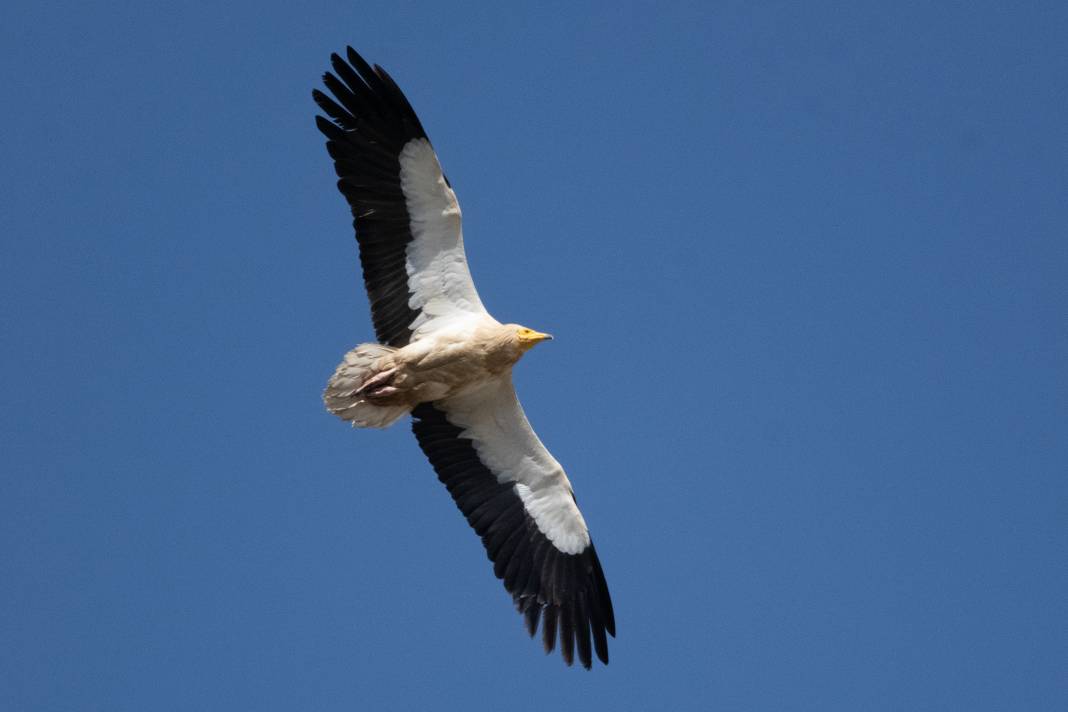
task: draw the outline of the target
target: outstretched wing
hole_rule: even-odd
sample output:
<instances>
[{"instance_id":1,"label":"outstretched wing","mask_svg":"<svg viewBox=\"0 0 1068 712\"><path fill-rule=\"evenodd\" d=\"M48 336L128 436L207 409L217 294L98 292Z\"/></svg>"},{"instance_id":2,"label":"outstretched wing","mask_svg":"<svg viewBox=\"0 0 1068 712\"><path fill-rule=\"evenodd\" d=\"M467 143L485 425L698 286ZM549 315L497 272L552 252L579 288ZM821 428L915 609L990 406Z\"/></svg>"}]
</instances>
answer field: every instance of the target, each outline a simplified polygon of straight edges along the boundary
<instances>
[{"instance_id":1,"label":"outstretched wing","mask_svg":"<svg viewBox=\"0 0 1068 712\"><path fill-rule=\"evenodd\" d=\"M579 660L586 669L591 666L591 644L601 662L608 663L607 634L615 635L614 615L607 585L595 550L564 471L531 429L508 377L496 380L473 392L435 403L423 403L413 411L413 431L438 475L473 528L482 539L495 571L525 618L528 631L533 638L541 618L545 652L552 651L558 636L563 657L570 666L577 646Z\"/></svg>"},{"instance_id":2,"label":"outstretched wing","mask_svg":"<svg viewBox=\"0 0 1068 712\"><path fill-rule=\"evenodd\" d=\"M420 122L401 90L381 67L369 65L349 46L346 61L336 54L331 55L334 72L324 74L324 83L335 99L315 89L312 98L334 122L317 115L317 127L328 138L326 145L340 179L337 186L351 206L365 282L378 342L401 348L422 331L432 330L440 319L485 311L470 277L463 246L460 208Z\"/></svg>"}]
</instances>

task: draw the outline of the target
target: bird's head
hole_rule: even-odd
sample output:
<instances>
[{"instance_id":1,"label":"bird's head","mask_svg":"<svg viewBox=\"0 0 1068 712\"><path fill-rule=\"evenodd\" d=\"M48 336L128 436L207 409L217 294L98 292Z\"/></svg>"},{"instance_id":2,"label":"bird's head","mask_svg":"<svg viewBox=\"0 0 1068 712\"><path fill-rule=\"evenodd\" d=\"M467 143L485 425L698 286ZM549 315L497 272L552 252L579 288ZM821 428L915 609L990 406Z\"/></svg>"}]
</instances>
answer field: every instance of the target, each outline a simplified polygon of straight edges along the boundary
<instances>
[{"instance_id":1,"label":"bird's head","mask_svg":"<svg viewBox=\"0 0 1068 712\"><path fill-rule=\"evenodd\" d=\"M550 340L553 338L550 334L539 332L522 326L516 325L516 337L520 347L524 351L528 350L541 341Z\"/></svg>"}]
</instances>

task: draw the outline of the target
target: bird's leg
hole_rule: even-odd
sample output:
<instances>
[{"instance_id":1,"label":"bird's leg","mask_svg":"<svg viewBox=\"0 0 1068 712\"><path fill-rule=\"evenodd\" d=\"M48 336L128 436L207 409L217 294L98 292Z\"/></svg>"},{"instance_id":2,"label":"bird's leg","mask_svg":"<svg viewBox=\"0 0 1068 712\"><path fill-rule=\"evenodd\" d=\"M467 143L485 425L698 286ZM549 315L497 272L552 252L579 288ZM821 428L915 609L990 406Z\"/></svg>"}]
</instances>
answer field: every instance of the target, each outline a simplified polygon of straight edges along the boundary
<instances>
[{"instance_id":1,"label":"bird's leg","mask_svg":"<svg viewBox=\"0 0 1068 712\"><path fill-rule=\"evenodd\" d=\"M394 396L400 392L400 389L389 385L385 385L364 393L365 400L377 405L390 405L394 404Z\"/></svg>"},{"instance_id":2,"label":"bird's leg","mask_svg":"<svg viewBox=\"0 0 1068 712\"><path fill-rule=\"evenodd\" d=\"M358 388L354 392L354 394L365 394L370 395L375 391L380 389L384 386L388 386L397 371L395 367L380 372L368 379Z\"/></svg>"}]
</instances>

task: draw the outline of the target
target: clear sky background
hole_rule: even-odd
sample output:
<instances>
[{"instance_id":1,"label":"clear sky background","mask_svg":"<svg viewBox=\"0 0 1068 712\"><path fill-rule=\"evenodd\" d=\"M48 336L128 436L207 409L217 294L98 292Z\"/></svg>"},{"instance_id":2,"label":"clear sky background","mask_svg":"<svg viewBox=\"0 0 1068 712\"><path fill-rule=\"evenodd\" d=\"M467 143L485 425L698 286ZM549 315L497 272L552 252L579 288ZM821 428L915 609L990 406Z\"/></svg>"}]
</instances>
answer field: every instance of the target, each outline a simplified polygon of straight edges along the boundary
<instances>
[{"instance_id":1,"label":"clear sky background","mask_svg":"<svg viewBox=\"0 0 1068 712\"><path fill-rule=\"evenodd\" d=\"M0 710L46 710L1055 710L1068 708L1068 18L1064 3L654 3L477 6L389 1L336 3L7 3L0 12L4 109L0 114L0 395ZM372 335L348 214L313 119L311 93L332 52L350 43L394 74L421 116L463 205L469 259L483 299L494 315L556 334L521 362L515 379L534 427L569 472L606 569L620 629L608 668L569 669L528 639L483 551L402 423L387 432L353 431L323 411L319 393L343 352Z\"/></svg>"}]
</instances>

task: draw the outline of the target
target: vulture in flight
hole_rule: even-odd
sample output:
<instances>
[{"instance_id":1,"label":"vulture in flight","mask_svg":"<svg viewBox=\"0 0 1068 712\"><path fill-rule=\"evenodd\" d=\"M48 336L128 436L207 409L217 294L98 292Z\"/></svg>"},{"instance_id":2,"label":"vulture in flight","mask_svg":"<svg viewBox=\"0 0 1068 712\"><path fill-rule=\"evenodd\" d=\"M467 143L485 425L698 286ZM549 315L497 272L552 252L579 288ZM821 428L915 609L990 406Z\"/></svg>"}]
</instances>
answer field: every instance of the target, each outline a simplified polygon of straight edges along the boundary
<instances>
[{"instance_id":1,"label":"vulture in flight","mask_svg":"<svg viewBox=\"0 0 1068 712\"><path fill-rule=\"evenodd\" d=\"M460 208L418 117L390 75L348 47L345 59L334 53L323 81L333 98L315 89L312 98L326 115L315 118L340 181L336 184L351 208L362 270L378 343L363 343L345 355L324 390L327 410L356 427L384 428L410 413L416 439L454 501L483 542L494 571L512 597L532 638L540 625L546 653L558 644L565 663L572 665L576 652L581 665L590 669L593 652L604 663L608 662L607 635L615 635L614 614L604 574L567 476L531 428L514 391L510 372L526 351L552 336L515 324L501 324L487 312L473 284L464 252Z\"/></svg>"}]
</instances>

